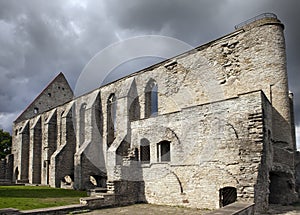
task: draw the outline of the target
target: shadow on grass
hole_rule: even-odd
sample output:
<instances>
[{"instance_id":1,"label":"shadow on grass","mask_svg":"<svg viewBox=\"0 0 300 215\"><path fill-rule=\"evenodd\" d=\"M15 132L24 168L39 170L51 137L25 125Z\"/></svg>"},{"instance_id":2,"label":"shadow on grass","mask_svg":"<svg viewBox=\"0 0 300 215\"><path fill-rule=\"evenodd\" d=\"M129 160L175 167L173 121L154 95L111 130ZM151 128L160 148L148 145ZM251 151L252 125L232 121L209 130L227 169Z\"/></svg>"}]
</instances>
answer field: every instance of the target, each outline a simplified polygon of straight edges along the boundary
<instances>
[{"instance_id":1,"label":"shadow on grass","mask_svg":"<svg viewBox=\"0 0 300 215\"><path fill-rule=\"evenodd\" d=\"M15 208L21 210L26 210L59 206L74 204L79 204L79 198L88 196L86 195L88 194L84 191L67 190L63 189L46 187L38 186L0 186L0 208Z\"/></svg>"},{"instance_id":2,"label":"shadow on grass","mask_svg":"<svg viewBox=\"0 0 300 215\"><path fill-rule=\"evenodd\" d=\"M19 198L17 197L24 198L52 198L71 197L85 197L87 196L86 192L83 191L69 190L54 188L39 186L0 186L0 197L8 197Z\"/></svg>"}]
</instances>

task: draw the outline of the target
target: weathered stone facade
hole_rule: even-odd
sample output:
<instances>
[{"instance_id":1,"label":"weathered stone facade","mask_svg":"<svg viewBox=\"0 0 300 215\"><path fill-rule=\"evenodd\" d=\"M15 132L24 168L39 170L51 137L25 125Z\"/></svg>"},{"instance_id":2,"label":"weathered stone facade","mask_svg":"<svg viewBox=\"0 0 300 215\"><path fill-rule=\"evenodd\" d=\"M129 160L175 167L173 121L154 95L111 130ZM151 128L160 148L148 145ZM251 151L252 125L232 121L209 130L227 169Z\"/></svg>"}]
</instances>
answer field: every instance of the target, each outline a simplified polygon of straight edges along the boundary
<instances>
[{"instance_id":1,"label":"weathered stone facade","mask_svg":"<svg viewBox=\"0 0 300 215\"><path fill-rule=\"evenodd\" d=\"M48 184L54 187L68 187L79 189L101 188L106 194L106 205L116 201L122 204L144 201L150 203L205 208L218 208L237 200L243 202L255 202L256 211L264 211L270 203L289 203L295 200L294 157L296 149L294 135L292 98L289 94L287 76L285 47L282 23L275 16L260 19L240 27L232 33L188 52L111 83L77 98L72 98L72 91L61 73L24 112L14 123L13 145L14 165L14 177L17 182Z\"/></svg>"}]
</instances>

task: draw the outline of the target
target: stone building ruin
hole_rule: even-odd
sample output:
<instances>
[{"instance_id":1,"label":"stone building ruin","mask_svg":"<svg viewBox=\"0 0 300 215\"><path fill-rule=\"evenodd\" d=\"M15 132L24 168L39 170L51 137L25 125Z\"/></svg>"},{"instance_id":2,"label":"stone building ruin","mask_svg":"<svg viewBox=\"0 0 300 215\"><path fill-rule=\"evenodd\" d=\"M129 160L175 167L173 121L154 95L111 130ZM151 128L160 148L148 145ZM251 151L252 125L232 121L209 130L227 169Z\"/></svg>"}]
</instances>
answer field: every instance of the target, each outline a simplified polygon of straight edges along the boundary
<instances>
[{"instance_id":1,"label":"stone building ruin","mask_svg":"<svg viewBox=\"0 0 300 215\"><path fill-rule=\"evenodd\" d=\"M255 211L265 211L270 203L288 204L296 199L294 158L296 150L293 110L293 98L288 88L284 34L284 26L275 15L267 14L236 27L234 32L168 60L162 62L108 84L76 98L63 74L59 74L23 112L14 122L13 131L13 181L20 183L40 184L77 189L99 189L108 201L125 203L146 202L150 203L215 209L236 201L245 202L255 202Z\"/></svg>"}]
</instances>

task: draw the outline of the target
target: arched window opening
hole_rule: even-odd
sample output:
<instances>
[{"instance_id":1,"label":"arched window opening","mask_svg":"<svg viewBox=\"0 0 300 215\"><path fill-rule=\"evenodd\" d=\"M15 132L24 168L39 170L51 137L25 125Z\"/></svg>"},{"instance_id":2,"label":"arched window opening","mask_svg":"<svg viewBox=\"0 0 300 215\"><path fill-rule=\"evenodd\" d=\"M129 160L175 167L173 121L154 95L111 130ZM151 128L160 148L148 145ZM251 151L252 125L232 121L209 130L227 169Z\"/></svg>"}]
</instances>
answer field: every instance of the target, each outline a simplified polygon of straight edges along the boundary
<instances>
[{"instance_id":1,"label":"arched window opening","mask_svg":"<svg viewBox=\"0 0 300 215\"><path fill-rule=\"evenodd\" d=\"M145 91L145 118L148 118L153 116L157 116L158 110L158 88L157 84L154 80L150 80L147 85Z\"/></svg>"},{"instance_id":2,"label":"arched window opening","mask_svg":"<svg viewBox=\"0 0 300 215\"><path fill-rule=\"evenodd\" d=\"M232 187L225 187L219 190L220 202L220 207L223 207L230 204L235 202L237 199L237 192L236 188Z\"/></svg>"},{"instance_id":3,"label":"arched window opening","mask_svg":"<svg viewBox=\"0 0 300 215\"><path fill-rule=\"evenodd\" d=\"M113 142L115 138L116 124L116 109L117 107L115 94L111 94L108 99L107 104L107 146L110 147L110 146Z\"/></svg>"},{"instance_id":4,"label":"arched window opening","mask_svg":"<svg viewBox=\"0 0 300 215\"><path fill-rule=\"evenodd\" d=\"M80 126L79 131L79 138L80 140L79 141L81 146L84 142L85 140L85 115L86 107L86 103L85 103L81 105L80 112L80 123L79 128Z\"/></svg>"},{"instance_id":5,"label":"arched window opening","mask_svg":"<svg viewBox=\"0 0 300 215\"><path fill-rule=\"evenodd\" d=\"M166 140L159 142L157 145L157 154L158 162L169 162L171 159L170 145L170 141L164 141Z\"/></svg>"},{"instance_id":6,"label":"arched window opening","mask_svg":"<svg viewBox=\"0 0 300 215\"><path fill-rule=\"evenodd\" d=\"M142 163L150 163L150 143L147 139L143 138L140 143L140 158Z\"/></svg>"}]
</instances>

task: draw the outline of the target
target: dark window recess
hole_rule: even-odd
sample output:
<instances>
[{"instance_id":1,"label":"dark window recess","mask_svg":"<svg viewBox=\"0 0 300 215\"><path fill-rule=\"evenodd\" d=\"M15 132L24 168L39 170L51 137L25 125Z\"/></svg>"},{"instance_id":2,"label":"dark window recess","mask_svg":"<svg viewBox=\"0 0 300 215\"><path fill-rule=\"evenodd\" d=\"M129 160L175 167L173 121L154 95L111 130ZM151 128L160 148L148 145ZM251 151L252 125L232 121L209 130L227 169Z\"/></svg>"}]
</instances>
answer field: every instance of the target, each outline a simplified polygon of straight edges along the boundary
<instances>
[{"instance_id":1,"label":"dark window recess","mask_svg":"<svg viewBox=\"0 0 300 215\"><path fill-rule=\"evenodd\" d=\"M81 146L84 143L85 139L85 115L86 107L86 103L85 103L81 105L80 112L80 117L79 121L80 119L79 128L79 142Z\"/></svg>"},{"instance_id":2,"label":"dark window recess","mask_svg":"<svg viewBox=\"0 0 300 215\"><path fill-rule=\"evenodd\" d=\"M33 114L38 114L39 110L37 107L35 107L33 112L35 113Z\"/></svg>"},{"instance_id":3,"label":"dark window recess","mask_svg":"<svg viewBox=\"0 0 300 215\"><path fill-rule=\"evenodd\" d=\"M157 116L158 110L158 87L156 82L155 82L152 78L147 84L145 91L145 117L148 118L153 116Z\"/></svg>"},{"instance_id":4,"label":"dark window recess","mask_svg":"<svg viewBox=\"0 0 300 215\"><path fill-rule=\"evenodd\" d=\"M144 138L141 140L140 151L140 158L142 163L150 163L150 144L148 140Z\"/></svg>"},{"instance_id":5,"label":"dark window recess","mask_svg":"<svg viewBox=\"0 0 300 215\"><path fill-rule=\"evenodd\" d=\"M137 161L139 160L139 153L138 148L135 148L134 152L135 156L134 160Z\"/></svg>"},{"instance_id":6,"label":"dark window recess","mask_svg":"<svg viewBox=\"0 0 300 215\"><path fill-rule=\"evenodd\" d=\"M171 154L170 149L170 141L162 141L158 143L157 148L158 162L169 162L171 159L170 152Z\"/></svg>"},{"instance_id":7,"label":"dark window recess","mask_svg":"<svg viewBox=\"0 0 300 215\"><path fill-rule=\"evenodd\" d=\"M107 102L107 143L108 149L113 142L115 138L116 124L116 115L117 103L115 94L111 94L108 99Z\"/></svg>"},{"instance_id":8,"label":"dark window recess","mask_svg":"<svg viewBox=\"0 0 300 215\"><path fill-rule=\"evenodd\" d=\"M129 119L130 121L134 121L140 119L140 111L139 98L137 95L137 97L133 99L132 103L130 104L129 113Z\"/></svg>"},{"instance_id":9,"label":"dark window recess","mask_svg":"<svg viewBox=\"0 0 300 215\"><path fill-rule=\"evenodd\" d=\"M51 93L48 93L48 97L51 97L52 96Z\"/></svg>"}]
</instances>

